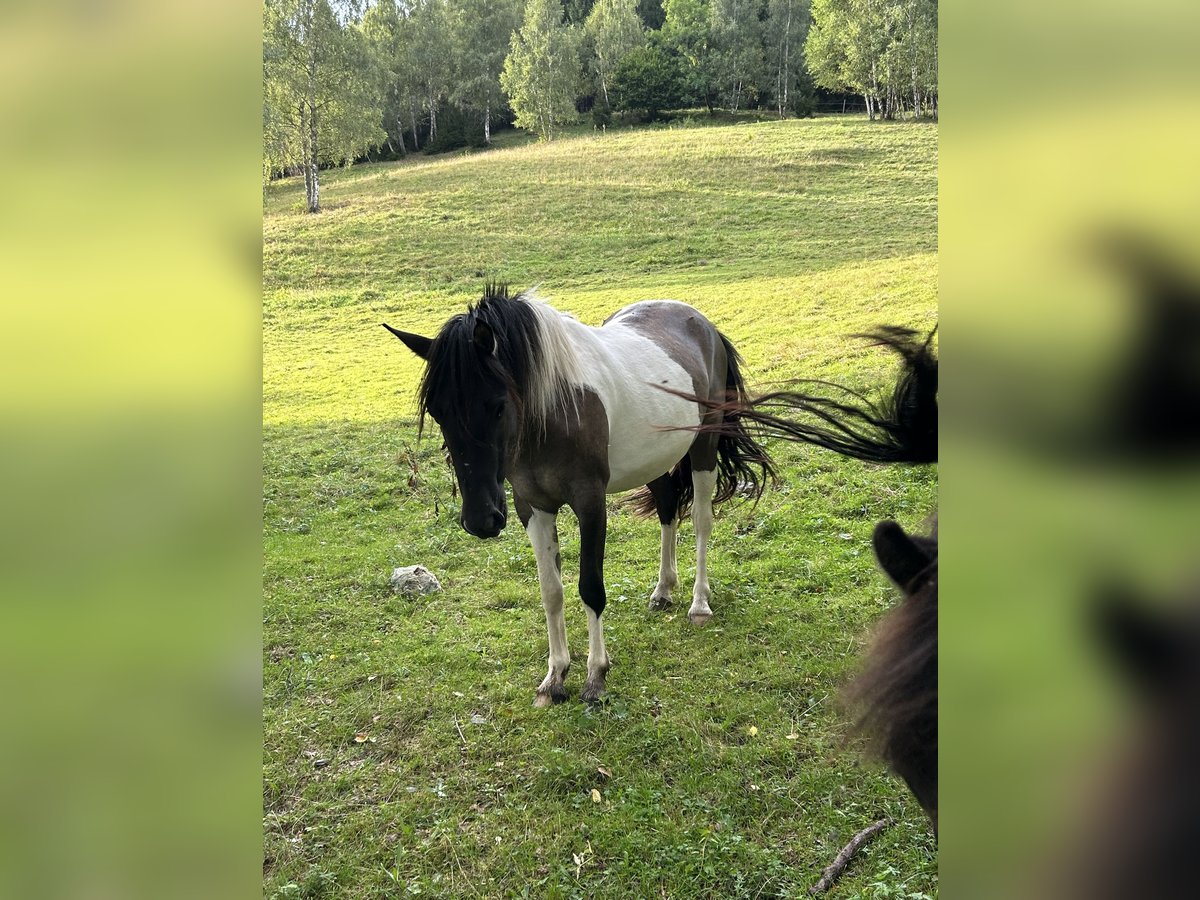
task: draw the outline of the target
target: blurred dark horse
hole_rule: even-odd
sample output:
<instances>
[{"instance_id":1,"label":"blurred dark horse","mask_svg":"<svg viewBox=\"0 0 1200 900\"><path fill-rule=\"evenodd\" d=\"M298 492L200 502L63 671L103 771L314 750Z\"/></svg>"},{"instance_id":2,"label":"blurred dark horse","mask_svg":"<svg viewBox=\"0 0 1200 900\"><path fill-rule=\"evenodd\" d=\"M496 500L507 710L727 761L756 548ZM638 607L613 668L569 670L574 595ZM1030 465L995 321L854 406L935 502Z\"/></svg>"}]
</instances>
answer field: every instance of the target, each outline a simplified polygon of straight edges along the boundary
<instances>
[{"instance_id":1,"label":"blurred dark horse","mask_svg":"<svg viewBox=\"0 0 1200 900\"><path fill-rule=\"evenodd\" d=\"M858 713L856 730L868 738L872 749L907 784L928 815L936 835L938 818L937 715L938 685L938 547L936 518L928 536L911 535L890 519L877 523L871 540L878 564L903 594L902 602L879 623L862 672L848 687L845 696ZM937 419L938 362L931 345L936 328L923 338L911 329L887 326L861 336L896 353L903 363L893 389L879 400L830 382L810 380L794 382L791 390L773 392L720 406L758 437L770 437L822 447L862 461L916 465L937 463ZM703 428L720 431L720 425Z\"/></svg>"},{"instance_id":2,"label":"blurred dark horse","mask_svg":"<svg viewBox=\"0 0 1200 900\"><path fill-rule=\"evenodd\" d=\"M1197 896L1193 856L1200 834L1200 592L1193 588L1165 603L1125 584L1105 584L1093 609L1093 625L1108 658L1115 663L1135 710L1132 723L1089 808L1072 837L1066 861L1056 858L1047 896L1077 900L1115 900L1133 897L1178 900Z\"/></svg>"}]
</instances>

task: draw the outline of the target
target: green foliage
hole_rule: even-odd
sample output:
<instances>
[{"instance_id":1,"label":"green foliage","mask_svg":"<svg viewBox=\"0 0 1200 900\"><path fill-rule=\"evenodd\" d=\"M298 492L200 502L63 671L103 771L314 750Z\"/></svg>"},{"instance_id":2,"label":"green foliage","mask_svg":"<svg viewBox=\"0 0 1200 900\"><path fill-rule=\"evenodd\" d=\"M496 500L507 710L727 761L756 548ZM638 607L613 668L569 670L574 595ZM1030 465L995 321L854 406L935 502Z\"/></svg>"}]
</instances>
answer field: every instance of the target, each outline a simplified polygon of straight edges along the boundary
<instances>
[{"instance_id":1,"label":"green foliage","mask_svg":"<svg viewBox=\"0 0 1200 900\"><path fill-rule=\"evenodd\" d=\"M897 598L870 559L870 528L883 516L916 528L937 500L934 472L866 465L807 448L773 444L785 481L758 503L719 509L709 560L715 619L699 632L685 622L694 556L690 525L681 527L679 588L674 609L654 614L644 607L657 573L658 528L612 498L606 564L610 701L592 710L578 701L586 642L584 613L575 590L579 533L569 512L561 517L568 632L575 655L567 704L544 711L530 707L545 668L546 639L531 550L514 517L502 537L483 543L463 533L435 425L418 442L413 399L421 365L379 322L430 334L477 296L487 276L542 286L554 303L592 325L636 298L673 297L695 304L732 338L755 389L792 377L826 378L873 392L895 372L892 357L847 336L883 322L929 328L937 303L937 126L925 122L872 129L864 119L827 117L721 126L613 130L598 140L588 125L549 144L509 131L486 153L362 165L327 173L325 215L304 216L300 179L273 182L265 193L263 331L263 897L397 897L802 897L852 834L884 815L895 820L851 865L830 897L871 897L886 889L937 896L937 848L922 814L902 784L846 747L836 697L872 625ZM416 563L433 567L445 590L423 598L397 597L386 586L392 567Z\"/></svg>"},{"instance_id":2,"label":"green foliage","mask_svg":"<svg viewBox=\"0 0 1200 900\"><path fill-rule=\"evenodd\" d=\"M606 107L611 107L612 103L609 93L609 81L612 73L623 58L630 52L645 45L645 37L637 9L636 0L598 0L587 19L585 28L587 36L591 39L592 53L591 62L597 85Z\"/></svg>"},{"instance_id":3,"label":"green foliage","mask_svg":"<svg viewBox=\"0 0 1200 900\"><path fill-rule=\"evenodd\" d=\"M579 78L578 59L579 34L575 29L563 23L563 10L560 0L527 0L522 25L512 36L511 47L501 77L501 84L516 115L515 124L535 132L549 141L562 126L578 119L574 103Z\"/></svg>"},{"instance_id":4,"label":"green foliage","mask_svg":"<svg viewBox=\"0 0 1200 900\"><path fill-rule=\"evenodd\" d=\"M857 92L866 100L869 116L895 117L897 111L909 103L914 114L935 111L937 91L937 0L812 0L813 23L805 44L805 54L815 83L830 90Z\"/></svg>"},{"instance_id":5,"label":"green foliage","mask_svg":"<svg viewBox=\"0 0 1200 900\"><path fill-rule=\"evenodd\" d=\"M450 100L476 113L482 124L484 117L495 118L501 113L505 98L500 82L511 37L520 22L520 0L453 0L456 17L453 38L454 74ZM490 139L490 122L480 125L481 136Z\"/></svg>"},{"instance_id":6,"label":"green foliage","mask_svg":"<svg viewBox=\"0 0 1200 900\"><path fill-rule=\"evenodd\" d=\"M816 112L816 94L813 80L807 69L803 69L797 74L795 82L787 95L787 107L792 114L799 118L812 118Z\"/></svg>"},{"instance_id":7,"label":"green foliage","mask_svg":"<svg viewBox=\"0 0 1200 900\"><path fill-rule=\"evenodd\" d=\"M378 76L367 40L359 29L342 25L326 0L267 0L264 6L264 172L267 176L291 168L303 168L308 180L308 205L311 212L318 208L317 175L319 166L349 162L385 138L379 126Z\"/></svg>"},{"instance_id":8,"label":"green foliage","mask_svg":"<svg viewBox=\"0 0 1200 900\"><path fill-rule=\"evenodd\" d=\"M679 55L682 61L681 69L684 97L686 103L706 106L711 113L717 102L717 90L719 59L712 31L712 18L709 0L664 0L665 20L659 35L663 47Z\"/></svg>"},{"instance_id":9,"label":"green foliage","mask_svg":"<svg viewBox=\"0 0 1200 900\"><path fill-rule=\"evenodd\" d=\"M760 3L756 0L711 0L711 32L715 53L716 87L723 107L736 111L743 106L753 105L757 102L759 84L764 80L766 66L763 43L763 28L759 18Z\"/></svg>"},{"instance_id":10,"label":"green foliage","mask_svg":"<svg viewBox=\"0 0 1200 900\"><path fill-rule=\"evenodd\" d=\"M638 14L644 28L650 30L658 30L662 26L665 16L663 6L663 0L638 0L637 5Z\"/></svg>"},{"instance_id":11,"label":"green foliage","mask_svg":"<svg viewBox=\"0 0 1200 900\"><path fill-rule=\"evenodd\" d=\"M680 69L679 58L669 53L655 42L626 54L612 74L612 92L617 110L637 112L649 119L657 118L662 110L681 106L684 96L684 79Z\"/></svg>"},{"instance_id":12,"label":"green foliage","mask_svg":"<svg viewBox=\"0 0 1200 900\"><path fill-rule=\"evenodd\" d=\"M602 101L594 104L590 113L593 125L599 128L606 128L612 125L613 121L613 112L611 108Z\"/></svg>"},{"instance_id":13,"label":"green foliage","mask_svg":"<svg viewBox=\"0 0 1200 900\"><path fill-rule=\"evenodd\" d=\"M781 117L787 109L798 115L811 115L815 108L812 82L804 62L803 45L809 22L809 0L769 0L767 18L764 24L765 60L765 85L773 96L775 106Z\"/></svg>"}]
</instances>

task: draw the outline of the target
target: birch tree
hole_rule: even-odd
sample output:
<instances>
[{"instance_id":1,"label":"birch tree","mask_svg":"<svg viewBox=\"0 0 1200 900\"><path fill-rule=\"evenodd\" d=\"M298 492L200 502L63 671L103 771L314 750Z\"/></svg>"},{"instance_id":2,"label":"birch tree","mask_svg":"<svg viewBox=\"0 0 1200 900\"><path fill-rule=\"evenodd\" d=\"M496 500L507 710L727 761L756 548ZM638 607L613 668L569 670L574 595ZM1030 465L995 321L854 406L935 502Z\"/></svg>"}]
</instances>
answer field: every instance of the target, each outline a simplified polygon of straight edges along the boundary
<instances>
[{"instance_id":1,"label":"birch tree","mask_svg":"<svg viewBox=\"0 0 1200 900\"><path fill-rule=\"evenodd\" d=\"M319 166L348 162L387 137L379 125L381 115L375 72L365 39L360 30L342 25L327 0L266 0L264 7L264 170L270 172L300 167L304 173L307 211L316 212L320 209Z\"/></svg>"},{"instance_id":2,"label":"birch tree","mask_svg":"<svg viewBox=\"0 0 1200 900\"><path fill-rule=\"evenodd\" d=\"M816 83L831 90L849 90L863 95L869 118L893 118L910 97L913 101L915 114L925 107L936 111L937 83L937 24L935 0L812 0L812 25L805 43L805 54Z\"/></svg>"},{"instance_id":3,"label":"birch tree","mask_svg":"<svg viewBox=\"0 0 1200 900\"><path fill-rule=\"evenodd\" d=\"M521 8L519 0L454 0L455 24L455 41L451 101L480 115L485 143L491 143L491 119L504 105L505 99L500 80L511 38L521 21Z\"/></svg>"},{"instance_id":4,"label":"birch tree","mask_svg":"<svg viewBox=\"0 0 1200 900\"><path fill-rule=\"evenodd\" d=\"M387 136L386 141L394 153L398 146L399 153L406 154L409 150L405 134L411 124L412 132L411 137L413 150L420 149L416 127L416 114L421 105L414 72L408 51L411 44L411 21L401 13L394 0L382 0L367 10L360 25L372 56L377 80L377 89L382 109L382 126Z\"/></svg>"},{"instance_id":5,"label":"birch tree","mask_svg":"<svg viewBox=\"0 0 1200 900\"><path fill-rule=\"evenodd\" d=\"M759 0L711 0L712 30L713 40L717 48L719 86L728 108L736 111L744 104L757 98L757 86L761 78L764 61L761 26L758 16Z\"/></svg>"},{"instance_id":6,"label":"birch tree","mask_svg":"<svg viewBox=\"0 0 1200 900\"><path fill-rule=\"evenodd\" d=\"M770 0L766 28L766 43L775 104L779 117L783 118L790 105L793 91L804 76L803 42L807 32L809 17L809 8L807 0Z\"/></svg>"},{"instance_id":7,"label":"birch tree","mask_svg":"<svg viewBox=\"0 0 1200 900\"><path fill-rule=\"evenodd\" d=\"M587 18L585 28L592 41L594 48L593 69L606 107L611 109L612 103L609 94L609 83L613 72L624 56L645 45L645 37L637 7L637 0L598 0Z\"/></svg>"},{"instance_id":8,"label":"birch tree","mask_svg":"<svg viewBox=\"0 0 1200 900\"><path fill-rule=\"evenodd\" d=\"M577 117L574 103L579 77L577 32L563 22L563 9L559 0L528 0L520 29L513 34L509 52L501 78L501 84L511 103L518 126L538 132L543 139L550 140L563 124L574 121Z\"/></svg>"},{"instance_id":9,"label":"birch tree","mask_svg":"<svg viewBox=\"0 0 1200 900\"><path fill-rule=\"evenodd\" d=\"M452 73L453 45L452 16L446 0L414 0L410 13L412 37L409 49L409 60L419 84L428 121L428 137L431 142L437 138L439 108L448 92Z\"/></svg>"}]
</instances>

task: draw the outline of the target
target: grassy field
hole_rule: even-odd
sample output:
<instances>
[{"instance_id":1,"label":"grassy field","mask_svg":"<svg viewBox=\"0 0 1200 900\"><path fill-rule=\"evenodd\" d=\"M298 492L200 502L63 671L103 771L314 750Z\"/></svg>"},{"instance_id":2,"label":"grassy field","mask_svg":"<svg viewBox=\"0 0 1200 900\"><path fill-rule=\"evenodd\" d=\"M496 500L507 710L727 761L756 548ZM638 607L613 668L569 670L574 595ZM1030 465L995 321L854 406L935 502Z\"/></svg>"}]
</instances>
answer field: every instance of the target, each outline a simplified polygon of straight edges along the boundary
<instances>
[{"instance_id":1,"label":"grassy field","mask_svg":"<svg viewBox=\"0 0 1200 900\"><path fill-rule=\"evenodd\" d=\"M437 430L418 443L413 398L419 364L378 322L428 334L478 296L485 277L534 284L556 305L592 325L638 298L673 297L700 307L740 348L752 387L795 376L830 378L866 388L892 376L894 360L847 337L880 322L928 328L936 321L937 126L831 119L633 130L532 144L510 134L491 152L356 167L323 176L324 213L302 213L303 183L277 182L266 191L264 226L264 897L764 897L803 895L852 834L883 815L895 820L853 865L829 896L875 898L937 896L936 848L920 809L899 782L843 744L845 720L835 701L871 626L896 599L871 560L869 531L884 516L917 527L936 503L936 472L871 467L808 448L773 445L786 479L757 505L719 509L710 555L714 620L698 631L686 621L693 547L690 526L682 528L677 608L656 614L645 607L657 573L658 529L612 498L606 563L608 643L614 662L606 704L592 708L580 703L586 622L576 589L578 534L569 512L560 517L568 630L575 658L567 703L544 711L530 705L545 670L546 638L532 552L514 518L499 540L483 543L462 532ZM417 563L435 570L445 590L420 600L394 596L387 585L392 567Z\"/></svg>"}]
</instances>

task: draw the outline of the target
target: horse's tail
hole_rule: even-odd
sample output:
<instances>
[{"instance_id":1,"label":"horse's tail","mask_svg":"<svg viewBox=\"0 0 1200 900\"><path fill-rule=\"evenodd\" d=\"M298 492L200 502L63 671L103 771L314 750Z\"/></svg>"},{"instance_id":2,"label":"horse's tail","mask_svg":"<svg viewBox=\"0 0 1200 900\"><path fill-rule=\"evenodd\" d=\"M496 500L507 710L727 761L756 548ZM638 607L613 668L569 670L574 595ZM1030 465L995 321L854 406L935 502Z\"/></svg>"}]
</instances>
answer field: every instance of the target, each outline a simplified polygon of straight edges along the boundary
<instances>
[{"instance_id":1,"label":"horse's tail","mask_svg":"<svg viewBox=\"0 0 1200 900\"><path fill-rule=\"evenodd\" d=\"M895 352L902 357L902 368L893 392L878 402L843 386L817 380L804 380L799 383L832 388L844 395L844 401L814 393L791 391L771 392L743 403L737 415L761 433L786 440L817 445L849 457L872 462L919 464L936 463L938 454L937 433L938 362L931 346L936 327L922 340L912 329L885 325L861 336Z\"/></svg>"},{"instance_id":2,"label":"horse's tail","mask_svg":"<svg viewBox=\"0 0 1200 900\"><path fill-rule=\"evenodd\" d=\"M767 483L779 479L776 468L764 447L753 438L742 423L741 418L748 402L745 383L740 370L741 357L727 338L718 331L727 358L726 399L723 403L706 401L694 396L673 391L668 392L722 411L724 420L717 426L698 426L695 431L717 433L717 478L714 505L740 495L757 501L765 490ZM691 458L686 454L669 473L676 499L676 516L682 518L689 512L694 498ZM635 513L647 517L654 514L657 509L653 494L643 487L630 498Z\"/></svg>"},{"instance_id":3,"label":"horse's tail","mask_svg":"<svg viewBox=\"0 0 1200 900\"><path fill-rule=\"evenodd\" d=\"M762 495L769 481L777 481L778 474L774 464L766 450L746 429L748 397L744 380L740 370L741 356L725 335L718 332L726 353L727 361L726 390L727 401L723 408L723 420L718 435L717 483L714 503L720 503L740 494L751 498L756 502Z\"/></svg>"}]
</instances>

